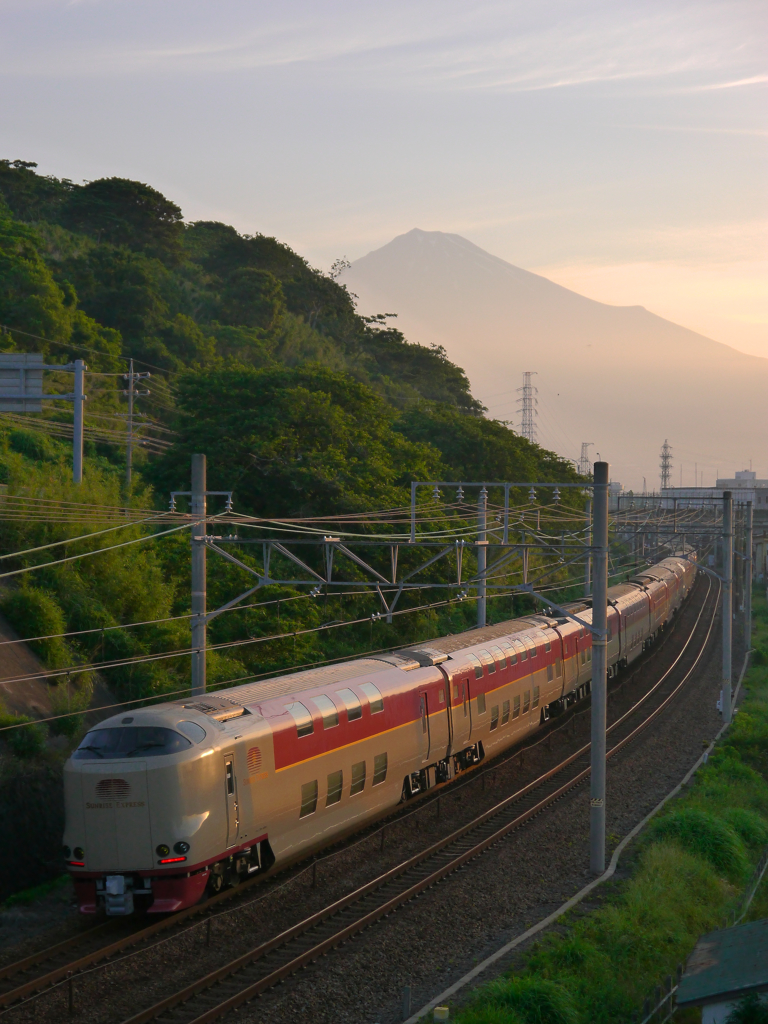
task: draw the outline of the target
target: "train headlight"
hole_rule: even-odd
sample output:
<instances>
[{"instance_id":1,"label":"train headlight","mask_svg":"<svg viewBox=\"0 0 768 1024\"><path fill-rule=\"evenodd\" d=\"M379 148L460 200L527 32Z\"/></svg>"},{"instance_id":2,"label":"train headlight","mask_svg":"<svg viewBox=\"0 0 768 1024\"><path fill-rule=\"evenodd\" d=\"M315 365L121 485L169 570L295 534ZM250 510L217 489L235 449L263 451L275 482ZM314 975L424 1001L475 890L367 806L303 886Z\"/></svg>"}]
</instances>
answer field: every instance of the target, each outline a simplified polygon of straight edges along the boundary
<instances>
[{"instance_id":1,"label":"train headlight","mask_svg":"<svg viewBox=\"0 0 768 1024\"><path fill-rule=\"evenodd\" d=\"M83 848L78 846L79 847L75 847L73 852L76 860L82 860L85 856Z\"/></svg>"},{"instance_id":2,"label":"train headlight","mask_svg":"<svg viewBox=\"0 0 768 1024\"><path fill-rule=\"evenodd\" d=\"M174 851L178 854L185 854L189 852L190 848L190 844L184 841L180 841L174 844Z\"/></svg>"},{"instance_id":3,"label":"train headlight","mask_svg":"<svg viewBox=\"0 0 768 1024\"><path fill-rule=\"evenodd\" d=\"M63 848L63 855L65 860L70 860L72 856L72 851L66 844Z\"/></svg>"},{"instance_id":4,"label":"train headlight","mask_svg":"<svg viewBox=\"0 0 768 1024\"><path fill-rule=\"evenodd\" d=\"M166 844L161 844L156 847L156 852L159 857L166 857L170 852L170 847Z\"/></svg>"}]
</instances>

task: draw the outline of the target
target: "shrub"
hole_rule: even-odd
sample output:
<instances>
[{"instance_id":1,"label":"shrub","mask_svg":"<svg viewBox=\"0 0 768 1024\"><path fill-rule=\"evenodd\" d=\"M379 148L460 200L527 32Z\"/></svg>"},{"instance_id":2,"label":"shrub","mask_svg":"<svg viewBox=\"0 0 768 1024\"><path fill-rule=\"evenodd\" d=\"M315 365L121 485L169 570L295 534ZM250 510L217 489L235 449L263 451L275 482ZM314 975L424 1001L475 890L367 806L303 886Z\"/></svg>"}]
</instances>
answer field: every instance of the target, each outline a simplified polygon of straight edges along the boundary
<instances>
[{"instance_id":1,"label":"shrub","mask_svg":"<svg viewBox=\"0 0 768 1024\"><path fill-rule=\"evenodd\" d=\"M44 591L29 585L25 585L5 596L0 604L0 609L22 638L47 636L53 639L32 641L29 645L42 660L48 668L62 668L72 663L71 655L65 642L57 635L66 632L66 625L63 611L55 599Z\"/></svg>"},{"instance_id":2,"label":"shrub","mask_svg":"<svg viewBox=\"0 0 768 1024\"><path fill-rule=\"evenodd\" d=\"M660 819L652 826L651 837L661 839L667 839L677 843L686 850L705 859L717 870L726 875L741 878L747 873L749 866L744 846L739 836L729 824L714 815L695 807L689 807L669 814Z\"/></svg>"},{"instance_id":3,"label":"shrub","mask_svg":"<svg viewBox=\"0 0 768 1024\"><path fill-rule=\"evenodd\" d=\"M768 821L761 815L754 811L744 808L734 807L724 813L723 818L737 834L748 847L759 848L768 844Z\"/></svg>"},{"instance_id":4,"label":"shrub","mask_svg":"<svg viewBox=\"0 0 768 1024\"><path fill-rule=\"evenodd\" d=\"M750 993L741 999L726 1019L726 1024L768 1024L768 1005L755 993Z\"/></svg>"},{"instance_id":5,"label":"shrub","mask_svg":"<svg viewBox=\"0 0 768 1024\"><path fill-rule=\"evenodd\" d=\"M44 749L47 732L44 724L35 723L29 716L10 714L4 711L0 711L0 728L8 730L0 734L6 741L10 750L18 757L23 758L32 757L38 754ZM17 729L13 726L22 726Z\"/></svg>"},{"instance_id":6,"label":"shrub","mask_svg":"<svg viewBox=\"0 0 768 1024\"><path fill-rule=\"evenodd\" d=\"M63 715L68 716L56 719L50 723L51 731L56 735L61 735L72 737L76 735L82 727L84 722L84 715L75 713L86 711L89 707L93 690L92 673L84 673L77 677L77 682L60 682L50 690L52 711L54 716Z\"/></svg>"},{"instance_id":7,"label":"shrub","mask_svg":"<svg viewBox=\"0 0 768 1024\"><path fill-rule=\"evenodd\" d=\"M484 988L478 1001L471 1006L467 1012L459 1017L461 1024L466 1024L473 1019L484 1022L491 1020L490 1011L495 1011L498 1023L519 1020L524 1024L578 1024L579 1016L566 989L555 982L538 976L514 976L508 979L492 982ZM511 1014L501 1017L498 1012Z\"/></svg>"}]
</instances>

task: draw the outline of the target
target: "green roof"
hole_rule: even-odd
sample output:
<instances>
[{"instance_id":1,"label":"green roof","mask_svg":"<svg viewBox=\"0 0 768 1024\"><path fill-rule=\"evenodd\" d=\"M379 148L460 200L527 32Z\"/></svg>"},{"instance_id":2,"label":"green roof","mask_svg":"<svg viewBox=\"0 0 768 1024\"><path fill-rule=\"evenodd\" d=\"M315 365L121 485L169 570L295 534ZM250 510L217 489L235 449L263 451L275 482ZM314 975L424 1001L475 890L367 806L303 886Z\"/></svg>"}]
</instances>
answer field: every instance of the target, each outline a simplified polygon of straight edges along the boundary
<instances>
[{"instance_id":1,"label":"green roof","mask_svg":"<svg viewBox=\"0 0 768 1024\"><path fill-rule=\"evenodd\" d=\"M716 1002L748 992L768 989L768 919L710 933L701 937L688 960L677 994L677 1002L680 1006Z\"/></svg>"}]
</instances>

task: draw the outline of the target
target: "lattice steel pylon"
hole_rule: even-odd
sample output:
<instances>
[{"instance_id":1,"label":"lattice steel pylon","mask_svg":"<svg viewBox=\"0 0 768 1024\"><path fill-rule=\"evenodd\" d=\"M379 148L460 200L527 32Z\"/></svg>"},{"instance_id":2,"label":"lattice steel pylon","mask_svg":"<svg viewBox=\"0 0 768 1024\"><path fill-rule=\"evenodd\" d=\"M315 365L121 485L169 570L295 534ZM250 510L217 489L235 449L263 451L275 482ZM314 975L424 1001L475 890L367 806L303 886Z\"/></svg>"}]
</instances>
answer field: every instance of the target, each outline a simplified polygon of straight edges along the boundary
<instances>
[{"instance_id":1,"label":"lattice steel pylon","mask_svg":"<svg viewBox=\"0 0 768 1024\"><path fill-rule=\"evenodd\" d=\"M587 449L595 444L591 442L581 442L581 454L577 466L578 471L581 476L588 477L592 475L592 466Z\"/></svg>"},{"instance_id":2,"label":"lattice steel pylon","mask_svg":"<svg viewBox=\"0 0 768 1024\"><path fill-rule=\"evenodd\" d=\"M516 402L521 405L521 414L520 435L533 443L537 443L537 436L535 422L538 401L536 397L537 389L531 382L532 377L537 371L527 371L523 373L524 382L522 387L516 390L522 395Z\"/></svg>"},{"instance_id":3,"label":"lattice steel pylon","mask_svg":"<svg viewBox=\"0 0 768 1024\"><path fill-rule=\"evenodd\" d=\"M662 445L660 457L661 483L662 490L669 487L671 483L672 459L672 449L666 438L664 444Z\"/></svg>"}]
</instances>

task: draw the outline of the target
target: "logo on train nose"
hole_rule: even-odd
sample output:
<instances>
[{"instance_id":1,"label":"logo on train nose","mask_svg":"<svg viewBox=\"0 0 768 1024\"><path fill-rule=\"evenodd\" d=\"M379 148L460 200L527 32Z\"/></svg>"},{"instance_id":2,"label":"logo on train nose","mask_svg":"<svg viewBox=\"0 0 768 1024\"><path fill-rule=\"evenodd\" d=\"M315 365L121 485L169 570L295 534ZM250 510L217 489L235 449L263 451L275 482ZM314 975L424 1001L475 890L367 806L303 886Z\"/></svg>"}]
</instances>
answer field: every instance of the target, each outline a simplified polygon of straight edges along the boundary
<instances>
[{"instance_id":1,"label":"logo on train nose","mask_svg":"<svg viewBox=\"0 0 768 1024\"><path fill-rule=\"evenodd\" d=\"M98 798L110 800L112 799L125 800L130 794L130 786L126 780L115 778L101 780L96 787L96 794Z\"/></svg>"},{"instance_id":2,"label":"logo on train nose","mask_svg":"<svg viewBox=\"0 0 768 1024\"><path fill-rule=\"evenodd\" d=\"M256 774L260 769L262 761L262 755L259 747L253 747L248 750L247 757L247 761L248 769L250 774Z\"/></svg>"}]
</instances>

